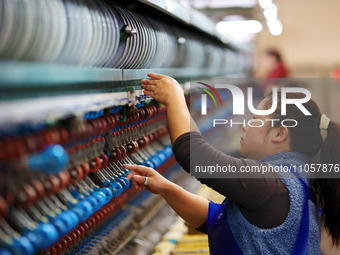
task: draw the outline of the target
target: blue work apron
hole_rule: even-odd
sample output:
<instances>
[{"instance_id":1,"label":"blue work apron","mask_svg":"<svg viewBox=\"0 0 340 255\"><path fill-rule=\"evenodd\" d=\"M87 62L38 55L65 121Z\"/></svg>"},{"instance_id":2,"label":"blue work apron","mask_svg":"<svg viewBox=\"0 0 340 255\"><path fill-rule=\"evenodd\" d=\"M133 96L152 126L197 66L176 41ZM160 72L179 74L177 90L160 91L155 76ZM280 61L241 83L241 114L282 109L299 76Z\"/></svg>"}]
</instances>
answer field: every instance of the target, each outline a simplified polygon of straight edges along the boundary
<instances>
[{"instance_id":1,"label":"blue work apron","mask_svg":"<svg viewBox=\"0 0 340 255\"><path fill-rule=\"evenodd\" d=\"M211 255L223 255L227 254L234 255L242 255L244 254L239 246L232 233L230 225L228 221L227 214L227 209L229 200L227 199L223 204L209 203L208 224L208 237L210 252ZM307 246L309 227L309 209L308 200L315 202L315 200L310 189L307 184L303 181L297 172L291 171L299 180L303 185L305 193L305 197L300 224L297 237L294 246L293 255L299 255L306 254L307 250ZM320 216L320 210L319 213Z\"/></svg>"}]
</instances>

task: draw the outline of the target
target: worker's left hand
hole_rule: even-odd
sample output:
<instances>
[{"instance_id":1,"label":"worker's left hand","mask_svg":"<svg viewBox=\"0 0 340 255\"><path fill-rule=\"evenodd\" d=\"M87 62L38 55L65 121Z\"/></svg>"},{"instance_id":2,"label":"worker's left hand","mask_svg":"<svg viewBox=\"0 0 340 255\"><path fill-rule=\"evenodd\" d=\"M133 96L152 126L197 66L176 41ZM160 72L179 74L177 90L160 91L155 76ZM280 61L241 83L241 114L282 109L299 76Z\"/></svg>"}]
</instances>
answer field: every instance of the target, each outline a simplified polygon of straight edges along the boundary
<instances>
[{"instance_id":1,"label":"worker's left hand","mask_svg":"<svg viewBox=\"0 0 340 255\"><path fill-rule=\"evenodd\" d=\"M123 167L127 169L132 171L132 172L128 174L127 178L131 180L132 180L132 184L139 190L140 190L145 187L147 189L151 192L155 194L162 194L163 191L167 188L169 181L160 174L155 170L149 167L142 166L140 165L136 165L124 164ZM145 184L146 176L147 178L147 185L143 185Z\"/></svg>"}]
</instances>

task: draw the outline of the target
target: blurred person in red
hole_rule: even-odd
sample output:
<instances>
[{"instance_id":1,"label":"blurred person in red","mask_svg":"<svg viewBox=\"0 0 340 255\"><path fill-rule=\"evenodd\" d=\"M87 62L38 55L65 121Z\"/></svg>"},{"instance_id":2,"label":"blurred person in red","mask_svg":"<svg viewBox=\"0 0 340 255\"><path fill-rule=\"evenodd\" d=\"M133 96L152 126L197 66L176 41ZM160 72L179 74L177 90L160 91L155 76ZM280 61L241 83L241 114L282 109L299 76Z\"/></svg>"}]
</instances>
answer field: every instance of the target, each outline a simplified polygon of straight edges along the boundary
<instances>
[{"instance_id":1,"label":"blurred person in red","mask_svg":"<svg viewBox=\"0 0 340 255\"><path fill-rule=\"evenodd\" d=\"M280 53L276 50L272 49L268 49L265 53L265 64L267 68L267 73L266 78L285 78L289 77L289 71L285 65L283 61Z\"/></svg>"},{"instance_id":2,"label":"blurred person in red","mask_svg":"<svg viewBox=\"0 0 340 255\"><path fill-rule=\"evenodd\" d=\"M279 51L274 49L267 49L265 52L263 60L263 67L265 72L265 76L263 77L267 78L260 86L264 92L271 88L273 84L277 83L277 78L288 78L289 76L289 70L282 59L281 55Z\"/></svg>"}]
</instances>

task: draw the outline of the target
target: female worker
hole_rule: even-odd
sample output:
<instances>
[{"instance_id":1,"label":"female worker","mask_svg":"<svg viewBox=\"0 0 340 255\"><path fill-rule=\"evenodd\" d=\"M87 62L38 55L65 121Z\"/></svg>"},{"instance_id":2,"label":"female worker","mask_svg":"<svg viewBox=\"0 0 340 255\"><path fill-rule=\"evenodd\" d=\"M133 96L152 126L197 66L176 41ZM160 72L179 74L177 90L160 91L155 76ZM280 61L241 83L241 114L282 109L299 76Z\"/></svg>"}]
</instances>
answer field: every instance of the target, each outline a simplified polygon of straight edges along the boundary
<instances>
[{"instance_id":1,"label":"female worker","mask_svg":"<svg viewBox=\"0 0 340 255\"><path fill-rule=\"evenodd\" d=\"M208 234L211 255L229 254L320 254L320 223L317 203L322 210L321 218L335 245L340 245L340 179L313 179L312 184L317 198L316 202L309 186L307 173L298 174L290 168L290 173L283 175L274 171L265 173L226 173L226 178L205 178L199 180L228 198L222 205L211 203L206 199L190 193L164 178L153 169L142 166L124 165L133 172L127 177L133 178L133 184L139 188L145 187L153 193L160 194L183 219ZM190 159L193 165L233 165L239 169L243 166L298 166L307 164L318 155L318 162L326 164L340 164L340 137L339 126L321 113L312 99L303 105L312 115L307 117L293 105L287 105L287 113L283 118L297 120L298 124L295 128L288 128L279 124L272 127L271 122L267 122L261 127L244 127L240 142L240 153L248 158L238 159L222 153L205 143L196 126L196 131L191 131L194 125L187 107L181 87L172 77L151 73L147 75L153 80L142 80L144 93L167 106L169 132L176 159L186 171L190 173ZM270 116L253 116L257 119L282 119L279 100L277 110ZM259 103L258 109L270 109L272 99L269 95ZM286 95L292 98L302 97L298 92ZM320 130L328 131L324 140Z\"/></svg>"}]
</instances>

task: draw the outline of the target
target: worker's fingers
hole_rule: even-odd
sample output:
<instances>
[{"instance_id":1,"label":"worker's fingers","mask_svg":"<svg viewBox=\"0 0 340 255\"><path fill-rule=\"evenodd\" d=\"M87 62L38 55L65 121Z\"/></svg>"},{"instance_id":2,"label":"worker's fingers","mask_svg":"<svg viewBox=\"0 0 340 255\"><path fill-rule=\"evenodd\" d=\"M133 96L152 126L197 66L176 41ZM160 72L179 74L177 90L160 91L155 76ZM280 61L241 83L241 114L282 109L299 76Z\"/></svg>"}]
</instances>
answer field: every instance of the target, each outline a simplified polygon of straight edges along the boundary
<instances>
[{"instance_id":1,"label":"worker's fingers","mask_svg":"<svg viewBox=\"0 0 340 255\"><path fill-rule=\"evenodd\" d=\"M154 96L154 92L152 91L144 90L143 92L145 95L153 97Z\"/></svg>"},{"instance_id":2,"label":"worker's fingers","mask_svg":"<svg viewBox=\"0 0 340 255\"><path fill-rule=\"evenodd\" d=\"M135 174L133 178L133 182L134 180L137 184L144 185L146 177L147 176L142 176Z\"/></svg>"},{"instance_id":3,"label":"worker's fingers","mask_svg":"<svg viewBox=\"0 0 340 255\"><path fill-rule=\"evenodd\" d=\"M168 77L165 75L153 73L148 73L147 75L151 78L157 80L159 80L165 77Z\"/></svg>"},{"instance_id":4,"label":"worker's fingers","mask_svg":"<svg viewBox=\"0 0 340 255\"><path fill-rule=\"evenodd\" d=\"M143 85L141 86L143 90L144 89L150 91L154 91L155 87L155 85Z\"/></svg>"},{"instance_id":5,"label":"worker's fingers","mask_svg":"<svg viewBox=\"0 0 340 255\"><path fill-rule=\"evenodd\" d=\"M137 190L142 190L145 186L136 182L137 181L133 181L132 184Z\"/></svg>"},{"instance_id":6,"label":"worker's fingers","mask_svg":"<svg viewBox=\"0 0 340 255\"><path fill-rule=\"evenodd\" d=\"M125 177L129 179L129 180L133 180L133 178L135 174L135 172L131 172Z\"/></svg>"},{"instance_id":7,"label":"worker's fingers","mask_svg":"<svg viewBox=\"0 0 340 255\"><path fill-rule=\"evenodd\" d=\"M155 85L159 82L156 80L146 79L142 79L141 82L143 85Z\"/></svg>"},{"instance_id":8,"label":"worker's fingers","mask_svg":"<svg viewBox=\"0 0 340 255\"><path fill-rule=\"evenodd\" d=\"M152 168L147 167L139 165L124 164L123 167L129 170L131 170L140 174L144 176L146 176L149 172L153 170Z\"/></svg>"},{"instance_id":9,"label":"worker's fingers","mask_svg":"<svg viewBox=\"0 0 340 255\"><path fill-rule=\"evenodd\" d=\"M140 189L142 185L138 183L140 182L136 181L136 179L139 179L137 178L139 177L135 178L136 174L136 172L131 172L125 177L128 178L131 182L132 184L135 188Z\"/></svg>"}]
</instances>

